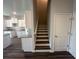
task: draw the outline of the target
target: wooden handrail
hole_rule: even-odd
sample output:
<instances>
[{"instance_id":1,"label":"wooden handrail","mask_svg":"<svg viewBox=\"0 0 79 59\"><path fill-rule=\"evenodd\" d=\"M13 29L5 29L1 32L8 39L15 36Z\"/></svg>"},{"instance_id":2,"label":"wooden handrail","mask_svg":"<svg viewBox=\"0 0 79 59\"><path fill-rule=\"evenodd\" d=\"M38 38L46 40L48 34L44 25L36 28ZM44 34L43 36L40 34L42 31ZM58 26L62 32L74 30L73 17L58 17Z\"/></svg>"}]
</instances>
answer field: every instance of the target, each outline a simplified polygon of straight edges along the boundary
<instances>
[{"instance_id":1,"label":"wooden handrail","mask_svg":"<svg viewBox=\"0 0 79 59\"><path fill-rule=\"evenodd\" d=\"M36 26L34 34L36 35L37 31L38 24L39 16L36 23Z\"/></svg>"}]
</instances>

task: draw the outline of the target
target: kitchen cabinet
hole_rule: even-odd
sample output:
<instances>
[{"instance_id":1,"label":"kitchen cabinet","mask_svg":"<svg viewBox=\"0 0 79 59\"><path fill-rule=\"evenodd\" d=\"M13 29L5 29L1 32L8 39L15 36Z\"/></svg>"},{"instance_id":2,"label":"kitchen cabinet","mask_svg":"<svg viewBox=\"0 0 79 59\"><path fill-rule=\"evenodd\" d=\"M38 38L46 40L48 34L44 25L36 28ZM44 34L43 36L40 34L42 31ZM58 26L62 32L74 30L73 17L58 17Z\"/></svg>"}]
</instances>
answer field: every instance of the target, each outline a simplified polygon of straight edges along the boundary
<instances>
[{"instance_id":1,"label":"kitchen cabinet","mask_svg":"<svg viewBox=\"0 0 79 59\"><path fill-rule=\"evenodd\" d=\"M3 48L6 48L12 44L10 36L10 34L6 33L4 33L3 36Z\"/></svg>"}]
</instances>

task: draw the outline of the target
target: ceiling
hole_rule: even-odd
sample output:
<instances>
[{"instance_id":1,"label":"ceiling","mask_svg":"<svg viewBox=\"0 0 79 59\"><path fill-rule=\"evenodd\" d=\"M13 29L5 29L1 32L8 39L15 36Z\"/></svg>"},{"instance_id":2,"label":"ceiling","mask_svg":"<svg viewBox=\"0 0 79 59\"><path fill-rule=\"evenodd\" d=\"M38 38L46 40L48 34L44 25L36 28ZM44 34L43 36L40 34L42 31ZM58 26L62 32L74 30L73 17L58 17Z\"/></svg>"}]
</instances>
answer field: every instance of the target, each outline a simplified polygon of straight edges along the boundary
<instances>
[{"instance_id":1,"label":"ceiling","mask_svg":"<svg viewBox=\"0 0 79 59\"><path fill-rule=\"evenodd\" d=\"M3 15L6 15L11 16L14 11L15 11L17 15L23 15L26 10L30 10L32 6L32 0L3 0Z\"/></svg>"}]
</instances>

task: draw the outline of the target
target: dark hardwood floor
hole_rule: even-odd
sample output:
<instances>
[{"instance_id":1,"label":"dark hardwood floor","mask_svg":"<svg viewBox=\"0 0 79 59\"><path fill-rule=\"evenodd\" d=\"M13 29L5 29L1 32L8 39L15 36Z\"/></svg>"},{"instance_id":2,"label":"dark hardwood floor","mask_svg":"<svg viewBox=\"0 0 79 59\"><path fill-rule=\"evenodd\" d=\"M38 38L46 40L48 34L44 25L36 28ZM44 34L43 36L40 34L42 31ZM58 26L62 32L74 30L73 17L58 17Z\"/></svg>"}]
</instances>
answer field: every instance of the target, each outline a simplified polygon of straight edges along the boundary
<instances>
[{"instance_id":1,"label":"dark hardwood floor","mask_svg":"<svg viewBox=\"0 0 79 59\"><path fill-rule=\"evenodd\" d=\"M76 59L74 58L73 57L70 53L64 51L62 52L56 52L52 53L46 52L40 52L38 53L39 52L35 53L28 52L24 53L21 48L18 44L14 44L12 45L7 48L3 50L3 59Z\"/></svg>"}]
</instances>

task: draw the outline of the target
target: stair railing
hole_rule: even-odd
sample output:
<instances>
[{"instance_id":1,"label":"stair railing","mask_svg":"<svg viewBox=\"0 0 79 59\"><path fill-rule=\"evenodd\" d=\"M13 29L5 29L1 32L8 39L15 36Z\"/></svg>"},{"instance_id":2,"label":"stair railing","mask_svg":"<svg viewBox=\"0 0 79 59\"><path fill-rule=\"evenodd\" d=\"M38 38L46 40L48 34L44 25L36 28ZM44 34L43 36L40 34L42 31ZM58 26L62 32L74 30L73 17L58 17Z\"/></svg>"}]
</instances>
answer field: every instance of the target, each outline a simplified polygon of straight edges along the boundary
<instances>
[{"instance_id":1,"label":"stair railing","mask_svg":"<svg viewBox=\"0 0 79 59\"><path fill-rule=\"evenodd\" d=\"M35 30L35 35L37 32L38 22L39 18L38 16L37 20Z\"/></svg>"},{"instance_id":2,"label":"stair railing","mask_svg":"<svg viewBox=\"0 0 79 59\"><path fill-rule=\"evenodd\" d=\"M36 38L37 30L38 24L39 16L37 19L35 30L34 33L34 41L36 45Z\"/></svg>"}]
</instances>

